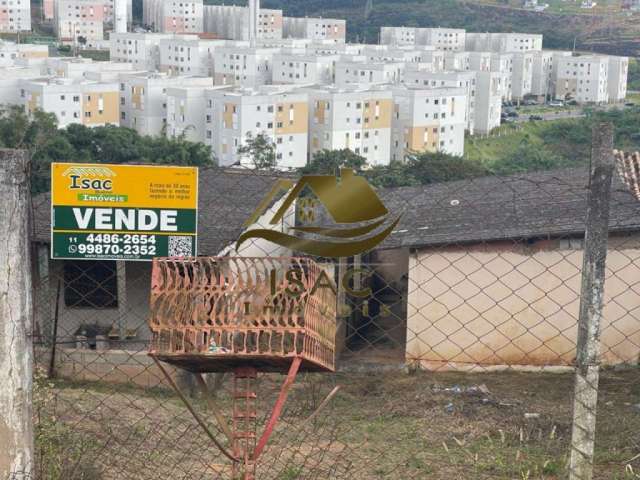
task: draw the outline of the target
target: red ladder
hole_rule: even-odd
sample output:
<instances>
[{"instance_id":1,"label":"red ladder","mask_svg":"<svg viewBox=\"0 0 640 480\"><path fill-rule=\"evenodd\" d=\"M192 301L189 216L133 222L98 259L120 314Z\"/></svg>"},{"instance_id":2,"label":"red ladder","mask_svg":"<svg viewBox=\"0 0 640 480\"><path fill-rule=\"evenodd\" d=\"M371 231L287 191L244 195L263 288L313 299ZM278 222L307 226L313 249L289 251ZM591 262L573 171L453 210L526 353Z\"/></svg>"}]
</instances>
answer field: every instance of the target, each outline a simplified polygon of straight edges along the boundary
<instances>
[{"instance_id":1,"label":"red ladder","mask_svg":"<svg viewBox=\"0 0 640 480\"><path fill-rule=\"evenodd\" d=\"M233 454L239 460L233 463L233 480L255 480L255 468L254 453L256 445L256 405L257 395L256 391L257 369L249 367L243 367L234 369L233 392Z\"/></svg>"}]
</instances>

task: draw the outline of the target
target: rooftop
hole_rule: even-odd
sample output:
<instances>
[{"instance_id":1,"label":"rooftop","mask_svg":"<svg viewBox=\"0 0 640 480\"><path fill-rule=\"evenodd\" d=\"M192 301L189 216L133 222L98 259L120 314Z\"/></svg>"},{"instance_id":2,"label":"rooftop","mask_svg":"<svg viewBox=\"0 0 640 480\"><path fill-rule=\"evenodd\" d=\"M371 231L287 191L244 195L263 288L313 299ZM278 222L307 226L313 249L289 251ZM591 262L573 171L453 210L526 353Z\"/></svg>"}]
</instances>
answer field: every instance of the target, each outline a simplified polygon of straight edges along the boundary
<instances>
[{"instance_id":1,"label":"rooftop","mask_svg":"<svg viewBox=\"0 0 640 480\"><path fill-rule=\"evenodd\" d=\"M391 213L404 213L399 225L383 244L382 248L412 248L517 239L546 238L583 235L586 210L588 174L584 168L559 170L498 177L496 176L421 186L379 189L378 193ZM281 173L262 173L239 169L202 168L200 172L199 183L198 244L201 255L215 255L238 238L244 223L276 181L286 175ZM613 186L610 219L611 232L640 231L640 201L636 200L617 174ZM35 239L42 242L50 242L50 198L48 193L33 198Z\"/></svg>"}]
</instances>

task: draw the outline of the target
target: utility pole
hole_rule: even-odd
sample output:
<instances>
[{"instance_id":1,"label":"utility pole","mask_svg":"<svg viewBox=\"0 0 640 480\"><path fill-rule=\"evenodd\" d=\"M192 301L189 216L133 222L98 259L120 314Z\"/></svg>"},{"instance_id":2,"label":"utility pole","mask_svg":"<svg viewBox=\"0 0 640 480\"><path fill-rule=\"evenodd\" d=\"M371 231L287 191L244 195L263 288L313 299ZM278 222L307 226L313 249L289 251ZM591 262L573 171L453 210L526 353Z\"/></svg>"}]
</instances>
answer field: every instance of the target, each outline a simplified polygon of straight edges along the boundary
<instances>
[{"instance_id":1,"label":"utility pole","mask_svg":"<svg viewBox=\"0 0 640 480\"><path fill-rule=\"evenodd\" d=\"M612 123L598 123L593 127L592 140L590 177L585 234L578 330L572 435L569 480L592 480L599 377L600 327L602 315L605 280L605 271L608 241L609 217L612 176L614 171L613 128Z\"/></svg>"},{"instance_id":2,"label":"utility pole","mask_svg":"<svg viewBox=\"0 0 640 480\"><path fill-rule=\"evenodd\" d=\"M33 314L31 273L29 215L30 209L29 153L24 150L0 149L0 223L3 227L0 231L0 315L0 479L30 479L33 462L32 384L33 370L32 322Z\"/></svg>"}]
</instances>

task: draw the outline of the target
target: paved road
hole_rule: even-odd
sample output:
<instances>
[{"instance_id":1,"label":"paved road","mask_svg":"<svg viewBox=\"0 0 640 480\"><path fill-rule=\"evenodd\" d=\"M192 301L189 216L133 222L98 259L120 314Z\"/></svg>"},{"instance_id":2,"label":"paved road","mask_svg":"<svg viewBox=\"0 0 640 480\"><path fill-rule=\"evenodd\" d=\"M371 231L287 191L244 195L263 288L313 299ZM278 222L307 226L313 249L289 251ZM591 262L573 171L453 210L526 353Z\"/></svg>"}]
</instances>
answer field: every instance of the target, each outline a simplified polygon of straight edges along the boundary
<instances>
[{"instance_id":1,"label":"paved road","mask_svg":"<svg viewBox=\"0 0 640 480\"><path fill-rule=\"evenodd\" d=\"M533 113L531 114L523 110L518 111L519 116L514 119L515 123L520 123L529 121L529 117L532 115L540 116L545 121L565 119L578 118L584 117L585 115L584 111L580 108L569 110L563 110L556 112L552 112L539 114ZM595 108L598 110L607 110L619 108L632 108L619 104L614 104L610 105L604 105Z\"/></svg>"},{"instance_id":2,"label":"paved road","mask_svg":"<svg viewBox=\"0 0 640 480\"><path fill-rule=\"evenodd\" d=\"M515 118L515 123L528 122L531 115L534 115L542 117L542 120L546 121L563 119L567 119L584 117L585 113L580 109L576 110L564 111L549 113L535 114L521 113L520 116Z\"/></svg>"}]
</instances>

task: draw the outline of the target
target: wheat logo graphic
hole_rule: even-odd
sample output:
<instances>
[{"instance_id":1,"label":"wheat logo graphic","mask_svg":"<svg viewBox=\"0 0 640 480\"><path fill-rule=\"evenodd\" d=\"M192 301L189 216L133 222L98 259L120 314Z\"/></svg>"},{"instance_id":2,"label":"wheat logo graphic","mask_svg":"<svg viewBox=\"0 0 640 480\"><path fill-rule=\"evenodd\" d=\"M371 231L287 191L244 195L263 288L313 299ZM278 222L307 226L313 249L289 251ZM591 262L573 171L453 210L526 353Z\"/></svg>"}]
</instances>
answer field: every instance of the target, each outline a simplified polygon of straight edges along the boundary
<instances>
[{"instance_id":1,"label":"wheat logo graphic","mask_svg":"<svg viewBox=\"0 0 640 480\"><path fill-rule=\"evenodd\" d=\"M400 220L401 215L393 216L383 204L373 189L363 177L357 176L352 169L341 169L339 177L328 175L304 175L295 185L289 180L280 180L265 197L244 226L248 227L256 221L278 194L284 190L289 192L284 201L269 223L274 225L281 221L289 208L296 202L296 213L301 223L311 223L316 220L317 204L321 203L333 221L334 225L308 226L296 226L292 228L294 234L289 234L274 230L259 228L248 230L241 235L236 244L236 250L249 239L263 239L290 249L321 257L346 257L356 255L370 250L383 241L392 231ZM309 192L315 196L310 198ZM299 196L304 192L305 196Z\"/></svg>"}]
</instances>

